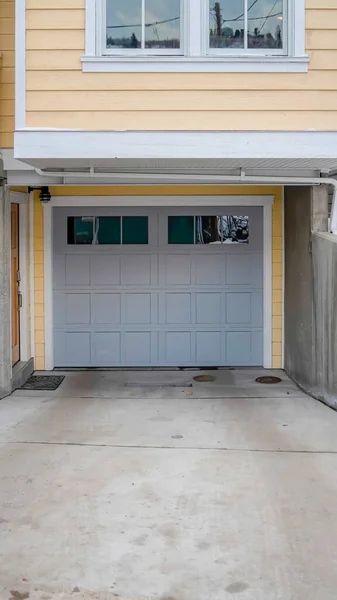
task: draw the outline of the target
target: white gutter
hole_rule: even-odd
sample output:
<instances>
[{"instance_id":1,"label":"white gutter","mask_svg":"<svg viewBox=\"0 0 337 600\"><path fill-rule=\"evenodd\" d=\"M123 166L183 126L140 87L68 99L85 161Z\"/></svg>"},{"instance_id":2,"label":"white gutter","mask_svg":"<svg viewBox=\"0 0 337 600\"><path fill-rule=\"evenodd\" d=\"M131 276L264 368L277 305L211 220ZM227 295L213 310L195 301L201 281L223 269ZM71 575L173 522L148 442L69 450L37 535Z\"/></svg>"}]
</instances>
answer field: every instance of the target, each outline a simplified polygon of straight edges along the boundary
<instances>
[{"instance_id":1,"label":"white gutter","mask_svg":"<svg viewBox=\"0 0 337 600\"><path fill-rule=\"evenodd\" d=\"M243 172L238 176L222 175L201 175L148 173L107 173L97 172L92 168L90 168L90 173L76 172L47 172L35 167L36 173L43 177L84 178L91 180L98 178L130 180L139 179L149 180L155 184L162 183L163 178L170 179L183 184L199 183L200 184L228 184L249 185L253 184L263 186L275 185L312 186L327 185L333 187L333 195L330 225L330 229L333 234L337 235L337 180L330 177L311 178L291 177L246 176Z\"/></svg>"}]
</instances>

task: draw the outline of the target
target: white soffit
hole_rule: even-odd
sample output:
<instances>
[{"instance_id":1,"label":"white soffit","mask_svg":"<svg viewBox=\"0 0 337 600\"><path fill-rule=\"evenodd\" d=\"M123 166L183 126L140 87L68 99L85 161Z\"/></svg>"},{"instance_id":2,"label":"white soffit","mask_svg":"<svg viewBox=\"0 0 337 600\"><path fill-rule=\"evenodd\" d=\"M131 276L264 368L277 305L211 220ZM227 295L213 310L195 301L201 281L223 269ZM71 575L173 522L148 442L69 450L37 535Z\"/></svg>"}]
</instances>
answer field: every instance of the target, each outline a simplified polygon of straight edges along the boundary
<instances>
[{"instance_id":1,"label":"white soffit","mask_svg":"<svg viewBox=\"0 0 337 600\"><path fill-rule=\"evenodd\" d=\"M70 160L81 161L92 166L98 161L113 161L126 159L179 160L237 160L241 163L245 160L271 161L279 160L283 161L309 159L319 165L318 160L337 161L337 132L263 132L171 131L167 132L141 131L115 131L105 132L69 130L40 130L26 129L15 132L15 158L41 168L49 163L58 164Z\"/></svg>"}]
</instances>

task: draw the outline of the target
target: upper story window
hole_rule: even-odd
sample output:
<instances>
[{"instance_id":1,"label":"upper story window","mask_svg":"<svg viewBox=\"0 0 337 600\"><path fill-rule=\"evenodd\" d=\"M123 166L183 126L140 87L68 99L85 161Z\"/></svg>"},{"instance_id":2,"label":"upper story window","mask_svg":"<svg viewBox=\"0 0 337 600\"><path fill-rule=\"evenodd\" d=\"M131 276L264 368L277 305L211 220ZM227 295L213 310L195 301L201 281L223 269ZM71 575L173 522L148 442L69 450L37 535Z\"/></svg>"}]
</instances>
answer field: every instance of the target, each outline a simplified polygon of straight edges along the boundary
<instances>
[{"instance_id":1,"label":"upper story window","mask_svg":"<svg viewBox=\"0 0 337 600\"><path fill-rule=\"evenodd\" d=\"M121 51L126 51L157 54L168 53L180 54L182 49L181 38L181 0L168 0L164 2L158 2L158 0L125 0L121 3L117 0L106 0L106 52Z\"/></svg>"},{"instance_id":2,"label":"upper story window","mask_svg":"<svg viewBox=\"0 0 337 600\"><path fill-rule=\"evenodd\" d=\"M163 71L198 72L250 71L271 72L306 71L308 59L304 51L305 29L305 0L122 0L86 0L86 55L82 59L84 71Z\"/></svg>"},{"instance_id":3,"label":"upper story window","mask_svg":"<svg viewBox=\"0 0 337 600\"><path fill-rule=\"evenodd\" d=\"M226 0L215 1L209 0L210 7L209 14L209 47L211 51L217 51L248 52L261 51L272 54L285 51L286 47L283 31L287 29L287 0L238 0L230 2Z\"/></svg>"}]
</instances>

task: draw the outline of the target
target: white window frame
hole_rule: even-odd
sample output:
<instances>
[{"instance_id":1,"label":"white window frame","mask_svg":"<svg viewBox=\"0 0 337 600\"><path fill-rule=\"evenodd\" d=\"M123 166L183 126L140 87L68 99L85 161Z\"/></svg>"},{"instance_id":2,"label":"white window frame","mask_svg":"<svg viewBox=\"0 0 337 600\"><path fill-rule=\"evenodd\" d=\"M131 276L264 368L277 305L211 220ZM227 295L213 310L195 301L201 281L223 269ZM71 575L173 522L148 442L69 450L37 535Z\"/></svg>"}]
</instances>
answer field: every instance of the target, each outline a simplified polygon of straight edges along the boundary
<instances>
[{"instance_id":1,"label":"white window frame","mask_svg":"<svg viewBox=\"0 0 337 600\"><path fill-rule=\"evenodd\" d=\"M184 17L184 8L187 0L180 0L180 48L173 49L153 49L139 48L135 49L129 48L117 48L115 49L107 48L106 43L106 0L97 0L97 24L96 28L97 34L97 43L100 48L100 56L125 56L130 57L134 56L138 57L147 56L184 56L186 48L186 32L184 31L186 20ZM142 3L142 38L144 38L145 30L145 14L144 9L146 0L140 0Z\"/></svg>"},{"instance_id":2,"label":"white window frame","mask_svg":"<svg viewBox=\"0 0 337 600\"><path fill-rule=\"evenodd\" d=\"M285 12L284 42L285 46L284 50L270 49L217 49L209 48L209 0L181 0L181 49L154 50L138 49L134 51L130 49L106 50L105 0L86 0L86 47L85 56L81 58L83 72L286 72L307 72L309 59L305 52L305 0L288 0Z\"/></svg>"},{"instance_id":3,"label":"white window frame","mask_svg":"<svg viewBox=\"0 0 337 600\"><path fill-rule=\"evenodd\" d=\"M292 33L295 27L294 21L291 17L291 8L296 0L283 0L283 20L284 24L282 33L283 45L283 49L263 48L259 49L241 48L210 48L209 43L210 19L209 0L206 1L204 5L205 7L204 22L207 23L207 27L203 27L202 35L207 35L206 46L207 50L206 53L210 56L250 56L288 56L290 48L288 48ZM248 29L247 10L251 0L244 0L244 8L245 16L244 20L245 36L245 45L247 45L248 33Z\"/></svg>"}]
</instances>

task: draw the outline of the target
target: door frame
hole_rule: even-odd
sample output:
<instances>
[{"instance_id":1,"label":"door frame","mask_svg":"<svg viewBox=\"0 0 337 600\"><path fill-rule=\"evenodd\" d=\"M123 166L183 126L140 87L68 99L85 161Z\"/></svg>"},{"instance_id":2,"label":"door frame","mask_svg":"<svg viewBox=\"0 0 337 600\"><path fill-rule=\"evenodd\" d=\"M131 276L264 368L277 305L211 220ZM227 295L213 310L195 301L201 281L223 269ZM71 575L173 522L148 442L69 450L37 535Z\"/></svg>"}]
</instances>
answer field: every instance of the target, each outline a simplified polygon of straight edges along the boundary
<instances>
[{"instance_id":1,"label":"door frame","mask_svg":"<svg viewBox=\"0 0 337 600\"><path fill-rule=\"evenodd\" d=\"M44 234L44 331L45 353L45 370L54 370L54 330L53 307L53 208L62 207L124 207L152 207L187 206L191 207L224 206L263 206L263 368L272 369L272 231L272 209L275 199L273 195L253 196L246 195L234 196L96 196L53 196L49 203L43 205Z\"/></svg>"},{"instance_id":2,"label":"door frame","mask_svg":"<svg viewBox=\"0 0 337 600\"><path fill-rule=\"evenodd\" d=\"M20 284L20 290L23 300L23 305L20 311L19 328L20 326L20 362L26 362L30 359L29 352L29 300L28 291L28 194L19 192L9 191L10 203L19 205L19 267L21 279ZM11 287L11 297L12 295L12 285Z\"/></svg>"}]
</instances>

